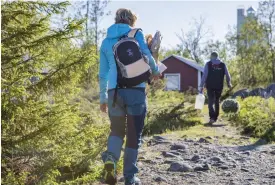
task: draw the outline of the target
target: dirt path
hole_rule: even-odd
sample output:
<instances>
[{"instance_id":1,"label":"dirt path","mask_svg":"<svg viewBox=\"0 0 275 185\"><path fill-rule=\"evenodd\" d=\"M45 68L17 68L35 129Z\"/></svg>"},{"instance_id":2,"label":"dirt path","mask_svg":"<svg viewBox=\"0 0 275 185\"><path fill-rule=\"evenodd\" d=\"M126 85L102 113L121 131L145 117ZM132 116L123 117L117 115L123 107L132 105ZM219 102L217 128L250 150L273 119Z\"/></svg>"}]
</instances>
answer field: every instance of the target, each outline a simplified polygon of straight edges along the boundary
<instances>
[{"instance_id":1,"label":"dirt path","mask_svg":"<svg viewBox=\"0 0 275 185\"><path fill-rule=\"evenodd\" d=\"M155 184L168 185L183 185L187 184L200 185L260 185L264 184L271 185L275 185L275 145L261 145L255 144L256 140L248 137L241 136L238 130L230 125L226 120L220 120L211 127L207 127L202 125L193 127L187 130L173 132L162 135L144 138L144 142L140 152L138 164L140 171L138 175L141 179L144 185L151 185ZM204 112L203 116L206 122L207 117ZM119 184L123 185L122 178ZM259 139L258 143L263 142Z\"/></svg>"}]
</instances>

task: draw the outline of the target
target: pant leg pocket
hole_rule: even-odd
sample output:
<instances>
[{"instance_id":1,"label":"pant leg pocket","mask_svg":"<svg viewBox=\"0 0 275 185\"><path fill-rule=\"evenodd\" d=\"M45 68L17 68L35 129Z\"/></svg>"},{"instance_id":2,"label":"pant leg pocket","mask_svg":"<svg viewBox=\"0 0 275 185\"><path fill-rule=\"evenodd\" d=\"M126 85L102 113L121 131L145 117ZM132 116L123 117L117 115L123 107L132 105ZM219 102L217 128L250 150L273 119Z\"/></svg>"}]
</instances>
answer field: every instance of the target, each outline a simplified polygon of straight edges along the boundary
<instances>
[{"instance_id":1,"label":"pant leg pocket","mask_svg":"<svg viewBox=\"0 0 275 185\"><path fill-rule=\"evenodd\" d=\"M108 112L109 116L125 116L126 113L125 108L125 107L122 95L121 96L121 91L120 93L118 89L117 98L117 99L114 105L116 106L113 106L113 104L115 92L116 91L112 90L108 92Z\"/></svg>"}]
</instances>

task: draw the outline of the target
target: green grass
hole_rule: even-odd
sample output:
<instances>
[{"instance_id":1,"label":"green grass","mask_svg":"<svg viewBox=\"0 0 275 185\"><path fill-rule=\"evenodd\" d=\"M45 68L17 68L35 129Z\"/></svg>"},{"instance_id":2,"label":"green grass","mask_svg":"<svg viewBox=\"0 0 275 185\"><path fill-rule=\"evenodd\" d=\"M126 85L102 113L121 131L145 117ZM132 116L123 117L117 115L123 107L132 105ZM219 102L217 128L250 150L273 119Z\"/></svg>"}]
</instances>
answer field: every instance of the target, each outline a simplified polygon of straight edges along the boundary
<instances>
[{"instance_id":1,"label":"green grass","mask_svg":"<svg viewBox=\"0 0 275 185\"><path fill-rule=\"evenodd\" d=\"M208 139L211 143L215 143L223 145L246 145L255 143L258 139L259 138L255 138L251 137L250 139L246 140L240 139L240 137L239 133L233 131L229 132L222 128L220 129L216 127L206 127L203 125L196 125L185 130L173 131L169 131L165 133L170 139L183 138L194 139L204 138L208 136L209 136L213 139ZM234 130L234 127L230 129Z\"/></svg>"},{"instance_id":2,"label":"green grass","mask_svg":"<svg viewBox=\"0 0 275 185\"><path fill-rule=\"evenodd\" d=\"M212 136L211 137L217 136L221 137L223 134L219 132L216 131L216 130L211 127L206 127L203 125L197 125L193 127L188 129L189 130L183 130L178 132L179 135L181 135L181 137L195 138L202 137Z\"/></svg>"}]
</instances>

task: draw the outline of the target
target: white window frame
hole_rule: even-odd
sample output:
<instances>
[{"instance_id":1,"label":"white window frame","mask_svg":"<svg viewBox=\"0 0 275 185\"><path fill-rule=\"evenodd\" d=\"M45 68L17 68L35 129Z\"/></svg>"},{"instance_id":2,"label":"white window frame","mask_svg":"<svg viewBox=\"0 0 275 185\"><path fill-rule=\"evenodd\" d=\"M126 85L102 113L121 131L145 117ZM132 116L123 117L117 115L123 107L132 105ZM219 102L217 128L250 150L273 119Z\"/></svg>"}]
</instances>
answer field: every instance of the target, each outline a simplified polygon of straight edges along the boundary
<instances>
[{"instance_id":1,"label":"white window frame","mask_svg":"<svg viewBox=\"0 0 275 185\"><path fill-rule=\"evenodd\" d=\"M180 73L165 73L164 76L166 80L167 78L167 76L172 76L173 74L173 76L177 75L178 77L179 84L178 89L179 92L181 89L181 77L180 79L181 75ZM165 88L166 90L170 90L167 88L167 84Z\"/></svg>"}]
</instances>

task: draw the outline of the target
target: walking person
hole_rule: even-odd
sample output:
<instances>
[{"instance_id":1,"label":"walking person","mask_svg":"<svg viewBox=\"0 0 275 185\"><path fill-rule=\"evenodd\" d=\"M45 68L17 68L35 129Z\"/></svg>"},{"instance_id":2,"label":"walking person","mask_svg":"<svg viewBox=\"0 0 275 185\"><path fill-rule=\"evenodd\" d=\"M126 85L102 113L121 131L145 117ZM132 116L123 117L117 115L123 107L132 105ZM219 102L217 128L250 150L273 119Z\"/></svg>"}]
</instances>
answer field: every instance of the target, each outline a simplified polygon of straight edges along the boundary
<instances>
[{"instance_id":1,"label":"walking person","mask_svg":"<svg viewBox=\"0 0 275 185\"><path fill-rule=\"evenodd\" d=\"M211 125L215 122L216 122L219 116L219 110L220 98L223 90L224 82L224 76L226 76L227 86L232 89L231 78L227 68L226 64L220 61L217 52L212 52L211 54L210 61L206 63L204 68L204 72L200 86L199 90L202 94L204 85L205 85L207 90L208 99L209 119L210 117L209 124Z\"/></svg>"},{"instance_id":2,"label":"walking person","mask_svg":"<svg viewBox=\"0 0 275 185\"><path fill-rule=\"evenodd\" d=\"M104 177L105 183L112 184L116 184L117 180L116 167L117 163L120 158L125 135L126 135L126 144L124 152L124 163L123 172L125 181L125 185L141 185L140 179L136 175L138 171L137 163L138 149L141 143L141 137L147 110L145 89L147 81L152 74L155 79L160 75L158 67L148 48L144 35L140 29L134 29L135 23L137 19L136 15L129 9L118 9L115 18L115 23L108 28L107 35L103 41L100 50L100 67L99 71L100 87L100 108L102 112L108 113L111 125L110 127L111 131L107 143L107 150L102 155L102 159L104 163Z\"/></svg>"}]
</instances>

